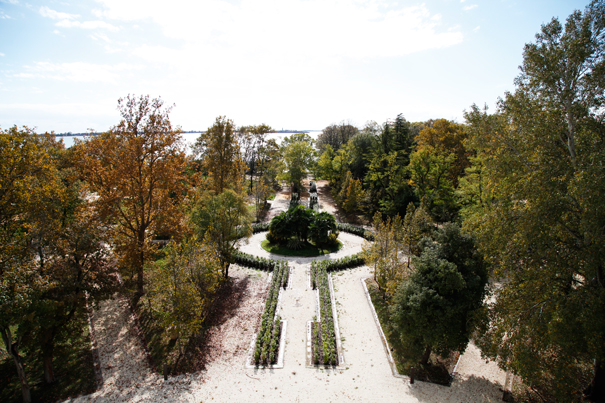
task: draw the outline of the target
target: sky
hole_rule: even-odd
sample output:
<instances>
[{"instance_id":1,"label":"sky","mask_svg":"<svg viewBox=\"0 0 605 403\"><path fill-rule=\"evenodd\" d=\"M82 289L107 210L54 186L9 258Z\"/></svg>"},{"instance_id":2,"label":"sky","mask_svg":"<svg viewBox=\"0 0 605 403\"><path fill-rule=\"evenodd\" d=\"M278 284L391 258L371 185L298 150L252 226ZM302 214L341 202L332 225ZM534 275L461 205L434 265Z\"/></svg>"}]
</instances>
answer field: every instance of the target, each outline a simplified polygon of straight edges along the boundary
<instances>
[{"instance_id":1,"label":"sky","mask_svg":"<svg viewBox=\"0 0 605 403\"><path fill-rule=\"evenodd\" d=\"M207 130L218 116L226 116L238 126L265 123L278 130L320 130L331 124L346 121L361 128L368 120L382 123L401 114L411 122L442 118L464 123L464 111L474 104L494 109L498 98L514 88L514 78L519 74L524 44L535 41L535 34L554 17L563 22L573 10L584 10L589 1L559 0L435 0L416 1L358 0L169 0L52 0L46 1L0 0L0 129L25 125L39 132L66 132L105 131L120 122L117 100L130 94L163 98L166 105L173 105L170 121L184 130Z\"/></svg>"}]
</instances>

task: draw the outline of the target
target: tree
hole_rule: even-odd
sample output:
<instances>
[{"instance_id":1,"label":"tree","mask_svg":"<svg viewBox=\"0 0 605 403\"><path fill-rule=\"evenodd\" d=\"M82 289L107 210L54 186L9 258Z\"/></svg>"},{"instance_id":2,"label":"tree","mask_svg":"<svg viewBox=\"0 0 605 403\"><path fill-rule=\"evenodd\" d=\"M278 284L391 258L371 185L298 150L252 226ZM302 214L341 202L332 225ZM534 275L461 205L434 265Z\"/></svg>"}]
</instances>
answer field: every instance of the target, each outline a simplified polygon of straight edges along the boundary
<instances>
[{"instance_id":1,"label":"tree","mask_svg":"<svg viewBox=\"0 0 605 403\"><path fill-rule=\"evenodd\" d=\"M312 146L312 144L306 141L298 141L298 140L288 144L284 147L282 152L284 157L285 168L282 177L290 183L297 185L305 178L308 173L314 166L316 153Z\"/></svg>"},{"instance_id":2,"label":"tree","mask_svg":"<svg viewBox=\"0 0 605 403\"><path fill-rule=\"evenodd\" d=\"M398 286L409 274L408 268L406 268L401 260L403 227L400 216L390 217L383 221L381 213L377 212L374 216L374 226L375 238L373 242L364 242L363 248L364 258L368 265L374 268L374 278L384 299L390 302Z\"/></svg>"},{"instance_id":3,"label":"tree","mask_svg":"<svg viewBox=\"0 0 605 403\"><path fill-rule=\"evenodd\" d=\"M605 2L593 0L584 12L576 11L569 16L564 29L556 18L543 26L534 43L525 46L521 74L516 81L516 92L506 95L493 116L475 106L466 114L472 133L471 143L481 156L487 185L484 206L465 220L465 225L477 234L482 251L491 264L494 278L502 279L503 283L488 311L490 321L478 343L487 357L499 359L500 366L517 374L538 393L554 400L569 401L579 398L578 391L585 387L583 369L592 366L592 382L584 392L594 401L605 400L605 231L605 215L602 205L602 196L605 192L605 130L603 108L605 81Z\"/></svg>"},{"instance_id":4,"label":"tree","mask_svg":"<svg viewBox=\"0 0 605 403\"><path fill-rule=\"evenodd\" d=\"M31 212L45 200L52 199L57 193L58 186L55 166L48 149L54 145L53 135L38 135L32 130L24 126L21 130L15 126L7 130L0 130L0 313L0 331L7 353L13 360L20 382L24 402L31 402L30 388L25 369L21 349L24 341L25 329L22 325L24 318L28 318L31 313L33 304L41 292L48 288L48 282L36 271L32 251L28 244L27 226Z\"/></svg>"},{"instance_id":5,"label":"tree","mask_svg":"<svg viewBox=\"0 0 605 403\"><path fill-rule=\"evenodd\" d=\"M354 126L349 123L342 121L339 125L333 124L325 128L319 136L317 142L317 148L322 152L324 151L326 146L329 145L336 151L341 147L347 144L351 138L359 133L359 130Z\"/></svg>"},{"instance_id":6,"label":"tree","mask_svg":"<svg viewBox=\"0 0 605 403\"><path fill-rule=\"evenodd\" d=\"M424 127L415 138L417 145L417 150L428 148L434 150L437 154L446 156L454 154L454 157L448 173L448 178L456 189L458 185L459 178L463 176L466 168L470 167L469 154L464 145L467 135L465 125L455 123L445 119L437 119L429 126Z\"/></svg>"},{"instance_id":7,"label":"tree","mask_svg":"<svg viewBox=\"0 0 605 403\"><path fill-rule=\"evenodd\" d=\"M152 272L150 290L147 296L154 315L163 330L165 340L177 340L179 356L175 358L173 364L177 363L192 335L198 333L209 313L222 279L222 268L218 252L210 241L199 242L195 236L180 242L171 241L165 250L166 258L154 263L154 268Z\"/></svg>"},{"instance_id":8,"label":"tree","mask_svg":"<svg viewBox=\"0 0 605 403\"><path fill-rule=\"evenodd\" d=\"M114 265L106 245L108 229L99 222L84 200L80 199L79 194L63 195L61 202L54 200L46 203L41 212L46 215L45 219L32 219L30 226L30 232L36 245L37 257L35 267L39 277L49 286L40 290L30 307L30 319L20 324L41 349L45 383L55 383L53 362L56 340L65 340L80 329L70 328L70 324L77 318L87 315L87 302L94 302L110 297L117 285Z\"/></svg>"},{"instance_id":9,"label":"tree","mask_svg":"<svg viewBox=\"0 0 605 403\"><path fill-rule=\"evenodd\" d=\"M200 158L203 172L208 175L210 182L210 189L214 190L216 193L220 193L229 188L239 192L242 187L243 172L245 169L245 163L241 158L239 145L233 122L224 116L219 116L212 127L211 127L197 139L193 149L197 157Z\"/></svg>"},{"instance_id":10,"label":"tree","mask_svg":"<svg viewBox=\"0 0 605 403\"><path fill-rule=\"evenodd\" d=\"M324 211L313 215L311 223L309 224L308 235L310 240L314 242L316 246L321 247L332 243L336 243L336 239L339 234L337 227L336 221L334 216Z\"/></svg>"},{"instance_id":11,"label":"tree","mask_svg":"<svg viewBox=\"0 0 605 403\"><path fill-rule=\"evenodd\" d=\"M452 153L448 154L443 153L430 146L426 146L415 151L411 156L409 165L407 168L410 177L409 181L410 185L414 188L418 198L424 201L425 205L435 219L442 222L446 221L450 221L454 219L458 210L454 196L454 187L451 179L450 179L452 167L455 160L455 154Z\"/></svg>"},{"instance_id":12,"label":"tree","mask_svg":"<svg viewBox=\"0 0 605 403\"><path fill-rule=\"evenodd\" d=\"M266 140L266 134L273 130L271 127L265 124L254 126L246 126L239 129L239 138L240 148L242 151L242 160L247 164L250 177L250 192L253 192L253 181L254 175L257 171L259 166L262 162L263 150Z\"/></svg>"},{"instance_id":13,"label":"tree","mask_svg":"<svg viewBox=\"0 0 605 403\"><path fill-rule=\"evenodd\" d=\"M482 258L478 253L470 235L461 233L458 224L446 223L437 233L435 241L425 238L421 256L413 259L415 270L407 279L402 282L394 297L394 302L391 308L391 319L402 340L411 350L415 349L422 365L428 364L430 353L435 351L444 356L453 351L464 351L474 328L473 315L481 308L486 291L488 274Z\"/></svg>"},{"instance_id":14,"label":"tree","mask_svg":"<svg viewBox=\"0 0 605 403\"><path fill-rule=\"evenodd\" d=\"M121 266L131 270L136 276L136 288L135 303L144 293L144 266L154 249L150 239L159 234L176 234L181 223L180 205L185 196L187 180L185 173L188 159L184 150L179 129L174 130L169 119L170 108L164 108L161 98L151 99L147 96L129 96L118 101L118 109L122 117L121 123L101 135L93 136L83 142L77 142L80 171L95 193L93 204L102 219L112 224L114 246L120 257Z\"/></svg>"},{"instance_id":15,"label":"tree","mask_svg":"<svg viewBox=\"0 0 605 403\"><path fill-rule=\"evenodd\" d=\"M218 195L212 190L203 192L194 202L189 217L193 227L199 239L205 239L213 242L218 250L223 276L227 279L229 266L233 261L233 254L235 250L235 245L242 236L249 237L252 232L250 223L251 219L243 196L230 189L226 189Z\"/></svg>"}]
</instances>

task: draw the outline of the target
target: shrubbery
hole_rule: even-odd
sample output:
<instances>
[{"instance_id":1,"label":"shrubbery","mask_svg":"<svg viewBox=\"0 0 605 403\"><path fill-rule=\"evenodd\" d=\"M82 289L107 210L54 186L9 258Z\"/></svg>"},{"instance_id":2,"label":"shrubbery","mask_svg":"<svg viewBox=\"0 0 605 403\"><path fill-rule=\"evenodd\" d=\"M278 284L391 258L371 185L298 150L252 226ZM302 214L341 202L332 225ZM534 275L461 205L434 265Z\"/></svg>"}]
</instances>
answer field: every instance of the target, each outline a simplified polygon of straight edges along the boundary
<instances>
[{"instance_id":1,"label":"shrubbery","mask_svg":"<svg viewBox=\"0 0 605 403\"><path fill-rule=\"evenodd\" d=\"M326 247L335 246L337 243L338 230L334 216L326 212L316 213L313 209L308 209L301 205L297 205L273 218L269 226L269 233L266 238L272 243L277 243L283 245L292 245L292 249L299 247L302 242L311 241L318 247Z\"/></svg>"},{"instance_id":2,"label":"shrubbery","mask_svg":"<svg viewBox=\"0 0 605 403\"><path fill-rule=\"evenodd\" d=\"M337 227L339 231L350 233L354 235L360 236L369 241L374 241L375 237L373 231L364 229L363 227L356 226L351 224L343 223L337 223Z\"/></svg>"}]
</instances>

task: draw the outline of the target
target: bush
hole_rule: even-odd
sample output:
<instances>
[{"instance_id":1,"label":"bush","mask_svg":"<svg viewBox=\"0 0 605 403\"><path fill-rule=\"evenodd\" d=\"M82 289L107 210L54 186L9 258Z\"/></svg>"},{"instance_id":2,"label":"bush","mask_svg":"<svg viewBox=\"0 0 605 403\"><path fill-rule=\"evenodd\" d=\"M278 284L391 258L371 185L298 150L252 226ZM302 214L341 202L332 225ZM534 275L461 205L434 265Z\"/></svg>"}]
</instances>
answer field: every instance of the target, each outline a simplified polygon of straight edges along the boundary
<instances>
[{"instance_id":1,"label":"bush","mask_svg":"<svg viewBox=\"0 0 605 403\"><path fill-rule=\"evenodd\" d=\"M362 237L369 241L374 241L375 237L373 231L367 230L365 228L345 223L337 223L338 230Z\"/></svg>"}]
</instances>

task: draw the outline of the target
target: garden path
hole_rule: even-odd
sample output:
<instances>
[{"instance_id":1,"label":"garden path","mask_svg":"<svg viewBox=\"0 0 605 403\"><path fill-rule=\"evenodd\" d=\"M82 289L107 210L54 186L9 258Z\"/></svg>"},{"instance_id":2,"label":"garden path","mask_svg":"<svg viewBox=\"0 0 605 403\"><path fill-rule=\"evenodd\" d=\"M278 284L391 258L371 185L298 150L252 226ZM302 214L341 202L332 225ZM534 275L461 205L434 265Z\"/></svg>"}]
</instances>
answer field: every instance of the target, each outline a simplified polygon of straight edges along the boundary
<instances>
[{"instance_id":1,"label":"garden path","mask_svg":"<svg viewBox=\"0 0 605 403\"><path fill-rule=\"evenodd\" d=\"M306 321L311 320L315 310L314 293L306 286L306 270L312 258L287 258L292 268L291 288L283 293L280 314L288 323L284 369L244 369L247 350L241 347L250 343L251 338L239 319L239 308L215 336L228 335L215 344L222 349L214 354L215 359L207 363L205 370L197 373L174 377L166 381L151 372L146 362L142 347L134 331L134 326L126 301L119 298L105 302L95 313L93 324L101 358L104 381L102 388L93 394L69 400L80 402L222 402L243 401L251 403L278 400L297 402L315 402L319 400L337 402L415 402L430 403L453 402L501 402L502 374L495 371L493 365L482 365L476 348L471 345L462 357L457 377L450 388L421 382L410 385L407 378L396 378L392 374L384 348L361 282L372 274L370 268L365 266L333 274L336 304L347 369L305 369L306 333ZM363 239L342 232L340 238L344 245L340 251L320 258L336 258L360 252ZM240 245L243 251L259 256L273 257L259 247L264 234L256 234L247 245ZM233 277L259 278L253 283L266 282L266 275L235 266L230 272ZM242 309L251 304L258 312L262 311L262 302L256 297L242 300ZM279 209L287 205L281 200L273 205Z\"/></svg>"}]
</instances>

